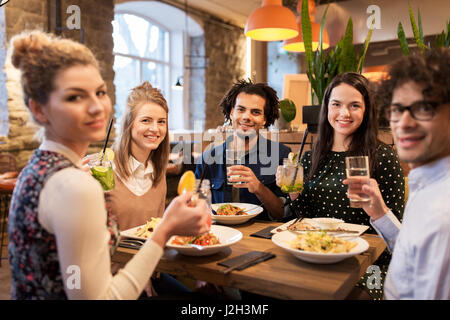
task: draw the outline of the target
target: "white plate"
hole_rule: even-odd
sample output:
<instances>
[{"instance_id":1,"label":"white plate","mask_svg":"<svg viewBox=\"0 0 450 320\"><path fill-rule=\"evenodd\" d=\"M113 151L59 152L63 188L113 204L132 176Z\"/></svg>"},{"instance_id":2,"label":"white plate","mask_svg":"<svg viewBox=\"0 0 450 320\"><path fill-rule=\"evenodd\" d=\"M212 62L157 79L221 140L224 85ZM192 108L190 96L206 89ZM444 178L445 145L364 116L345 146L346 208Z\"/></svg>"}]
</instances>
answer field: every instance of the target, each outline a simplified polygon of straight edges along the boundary
<instances>
[{"instance_id":1,"label":"white plate","mask_svg":"<svg viewBox=\"0 0 450 320\"><path fill-rule=\"evenodd\" d=\"M236 243L242 239L242 233L235 229L229 227L214 225L212 225L210 231L212 233L219 238L220 244L207 246L201 246L201 249L188 245L178 245L170 244L174 237L172 237L167 243L165 248L175 249L180 253L185 255L194 256L203 256L215 254L223 249L228 247Z\"/></svg>"},{"instance_id":2,"label":"white plate","mask_svg":"<svg viewBox=\"0 0 450 320\"><path fill-rule=\"evenodd\" d=\"M139 228L141 228L145 226L145 224L140 226L139 226L122 231L120 231L120 236L123 237L134 239L144 240L144 241L148 239L144 237L141 237L135 236L136 232Z\"/></svg>"},{"instance_id":3,"label":"white plate","mask_svg":"<svg viewBox=\"0 0 450 320\"><path fill-rule=\"evenodd\" d=\"M248 215L232 215L228 216L222 215L212 215L212 220L219 223L227 225L233 225L240 224L244 223L260 214L264 209L260 206L252 204L246 203L217 203L211 205L212 209L216 211L221 206L225 204L230 204L234 206L238 207L248 212Z\"/></svg>"},{"instance_id":4,"label":"white plate","mask_svg":"<svg viewBox=\"0 0 450 320\"><path fill-rule=\"evenodd\" d=\"M356 231L359 233L345 233L339 232L335 233L331 232L327 232L331 235L347 237L348 236L352 236L356 237L359 236L364 233L368 228L369 230L369 226L364 225L352 224L348 223L344 223L340 225L341 230L342 229L352 231ZM294 219L290 221L278 227L277 227L270 232L274 233L278 233L287 230L287 227L295 221L295 219ZM317 224L313 223L315 218L311 219L306 218L302 220L302 221L310 224L320 229ZM303 233L307 231L305 231L294 231L296 232Z\"/></svg>"},{"instance_id":5,"label":"white plate","mask_svg":"<svg viewBox=\"0 0 450 320\"><path fill-rule=\"evenodd\" d=\"M290 242L296 239L298 234L294 232L288 231L283 231L273 235L272 240L274 244L287 251L292 254L299 259L307 262L321 264L330 264L338 262L350 257L360 254L366 251L369 247L368 242L363 239L358 237L351 239L346 240L358 242L358 245L351 250L350 252L346 253L323 253L309 252L296 249L290 247Z\"/></svg>"}]
</instances>

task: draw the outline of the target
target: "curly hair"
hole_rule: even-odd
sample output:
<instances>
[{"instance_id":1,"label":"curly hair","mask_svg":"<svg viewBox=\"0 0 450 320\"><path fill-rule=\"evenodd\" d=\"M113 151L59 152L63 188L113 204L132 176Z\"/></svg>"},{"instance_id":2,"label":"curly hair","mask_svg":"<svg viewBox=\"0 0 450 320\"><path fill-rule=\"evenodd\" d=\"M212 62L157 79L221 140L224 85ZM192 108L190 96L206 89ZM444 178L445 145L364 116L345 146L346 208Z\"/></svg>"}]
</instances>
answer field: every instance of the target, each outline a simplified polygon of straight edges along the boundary
<instances>
[{"instance_id":1,"label":"curly hair","mask_svg":"<svg viewBox=\"0 0 450 320\"><path fill-rule=\"evenodd\" d=\"M436 48L427 51L423 54L419 54L403 57L392 64L388 70L388 74L383 80L378 91L378 97L380 101L382 111L384 111L390 106L392 99L393 91L406 82L411 81L425 85L424 89L422 93L424 97L430 100L445 104L450 102L450 49L446 48Z\"/></svg>"},{"instance_id":2,"label":"curly hair","mask_svg":"<svg viewBox=\"0 0 450 320\"><path fill-rule=\"evenodd\" d=\"M11 60L13 66L21 70L21 79L24 95L24 101L28 108L29 98L43 104L47 103L50 94L54 88L54 80L58 73L76 65L91 65L99 69L98 62L89 48L77 42L67 39L63 39L51 34L35 30L33 31L27 31L12 37L10 41L10 47L12 51Z\"/></svg>"},{"instance_id":3,"label":"curly hair","mask_svg":"<svg viewBox=\"0 0 450 320\"><path fill-rule=\"evenodd\" d=\"M252 94L257 95L265 99L264 113L266 120L265 126L266 128L273 124L279 117L279 99L275 90L266 84L262 83L254 83L249 79L247 80L238 80L229 90L222 99L219 105L224 115L226 121L232 121L230 116L232 108L235 106L237 96L241 93Z\"/></svg>"},{"instance_id":4,"label":"curly hair","mask_svg":"<svg viewBox=\"0 0 450 320\"><path fill-rule=\"evenodd\" d=\"M141 106L147 103L154 103L162 107L168 113L169 111L166 100L159 89L152 86L148 81L145 81L138 86L132 89L127 99L127 104L122 119L119 137L114 143L113 148L116 155L114 160L119 174L123 179L128 179L131 174L128 164L131 153L132 129L134 121ZM158 148L150 153L148 160L151 160L154 167L154 185L156 185L161 181L166 170L170 149L170 145L168 131L168 123L166 120L166 135Z\"/></svg>"}]
</instances>

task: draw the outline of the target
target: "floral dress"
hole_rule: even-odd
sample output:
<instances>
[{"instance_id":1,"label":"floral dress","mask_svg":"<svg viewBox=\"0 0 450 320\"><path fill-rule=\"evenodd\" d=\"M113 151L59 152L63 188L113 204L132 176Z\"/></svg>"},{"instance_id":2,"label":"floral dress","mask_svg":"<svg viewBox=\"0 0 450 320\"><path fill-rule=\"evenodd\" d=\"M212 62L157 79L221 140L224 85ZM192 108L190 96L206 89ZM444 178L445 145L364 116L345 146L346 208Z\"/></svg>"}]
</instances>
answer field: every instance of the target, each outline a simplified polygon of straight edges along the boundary
<instances>
[{"instance_id":1,"label":"floral dress","mask_svg":"<svg viewBox=\"0 0 450 320\"><path fill-rule=\"evenodd\" d=\"M370 224L370 218L362 208L351 208L346 193L348 187L341 182L346 178L345 163L346 152L336 152L330 151L319 171L304 185L304 189L297 199L289 203L290 211L307 218L324 217L331 217L341 219L348 223L370 226L366 233L377 233ZM400 221L402 217L405 205L405 182L403 170L398 159L397 153L389 146L381 143L378 149L376 162L378 161L376 173L373 178L377 181L383 198L387 206ZM379 266L385 276L391 256L387 249L374 264ZM306 151L301 162L304 169L304 177L308 177L311 166L311 151ZM368 292L372 297L377 299L382 296L382 291L373 289ZM365 286L368 274L360 281L359 286Z\"/></svg>"},{"instance_id":2,"label":"floral dress","mask_svg":"<svg viewBox=\"0 0 450 320\"><path fill-rule=\"evenodd\" d=\"M28 163L20 174L12 197L8 224L9 243L8 248L10 265L12 274L11 293L11 299L67 299L64 288L63 279L60 268L55 236L46 231L38 221L38 209L40 193L46 182L52 175L60 170L76 166L60 153L42 150L36 150ZM111 254L116 249L118 240L118 231L115 217L112 212L108 209L107 227L111 235L109 243Z\"/></svg>"}]
</instances>

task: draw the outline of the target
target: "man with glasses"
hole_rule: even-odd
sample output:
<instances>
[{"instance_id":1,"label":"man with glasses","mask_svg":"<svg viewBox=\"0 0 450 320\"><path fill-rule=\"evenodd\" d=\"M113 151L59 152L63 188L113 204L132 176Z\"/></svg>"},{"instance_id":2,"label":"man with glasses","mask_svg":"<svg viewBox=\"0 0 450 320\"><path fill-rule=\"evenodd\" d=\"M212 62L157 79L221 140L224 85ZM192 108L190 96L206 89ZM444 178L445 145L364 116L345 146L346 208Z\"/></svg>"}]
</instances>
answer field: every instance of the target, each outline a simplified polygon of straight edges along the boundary
<instances>
[{"instance_id":1,"label":"man with glasses","mask_svg":"<svg viewBox=\"0 0 450 320\"><path fill-rule=\"evenodd\" d=\"M401 224L389 210L379 217L368 213L371 217L371 223L393 252L384 286L384 294L386 299L450 299L450 138L450 49L427 50L423 56L419 54L403 58L392 65L389 71L389 78L382 83L380 91L386 106L386 115L391 127L399 158L410 166L411 170L408 177L410 194ZM380 194L376 181L372 179L361 189L371 197L373 207L379 204Z\"/></svg>"}]
</instances>

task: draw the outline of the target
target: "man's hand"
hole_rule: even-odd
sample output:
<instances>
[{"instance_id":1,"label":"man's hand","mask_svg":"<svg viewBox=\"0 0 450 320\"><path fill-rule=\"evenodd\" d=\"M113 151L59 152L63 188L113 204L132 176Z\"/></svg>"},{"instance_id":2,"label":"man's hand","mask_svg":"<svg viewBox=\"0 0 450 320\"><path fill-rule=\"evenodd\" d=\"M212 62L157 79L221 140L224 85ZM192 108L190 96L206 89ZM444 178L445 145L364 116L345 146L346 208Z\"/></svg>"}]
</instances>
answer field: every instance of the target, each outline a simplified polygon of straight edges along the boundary
<instances>
[{"instance_id":1,"label":"man's hand","mask_svg":"<svg viewBox=\"0 0 450 320\"><path fill-rule=\"evenodd\" d=\"M358 193L363 193L370 196L371 201L363 203L362 207L367 214L374 220L378 219L385 215L389 210L385 203L383 199L377 182L375 179L364 177L351 177L343 180L343 184L347 185L349 186L347 194L347 198L358 198Z\"/></svg>"},{"instance_id":2,"label":"man's hand","mask_svg":"<svg viewBox=\"0 0 450 320\"><path fill-rule=\"evenodd\" d=\"M253 171L249 168L245 166L241 165L237 165L233 166L229 166L227 174L229 176L239 176L235 177L229 179L230 182L240 182L242 183L233 185L234 187L239 188L248 188L248 191L252 193L257 194L263 186L262 184L255 175Z\"/></svg>"}]
</instances>

